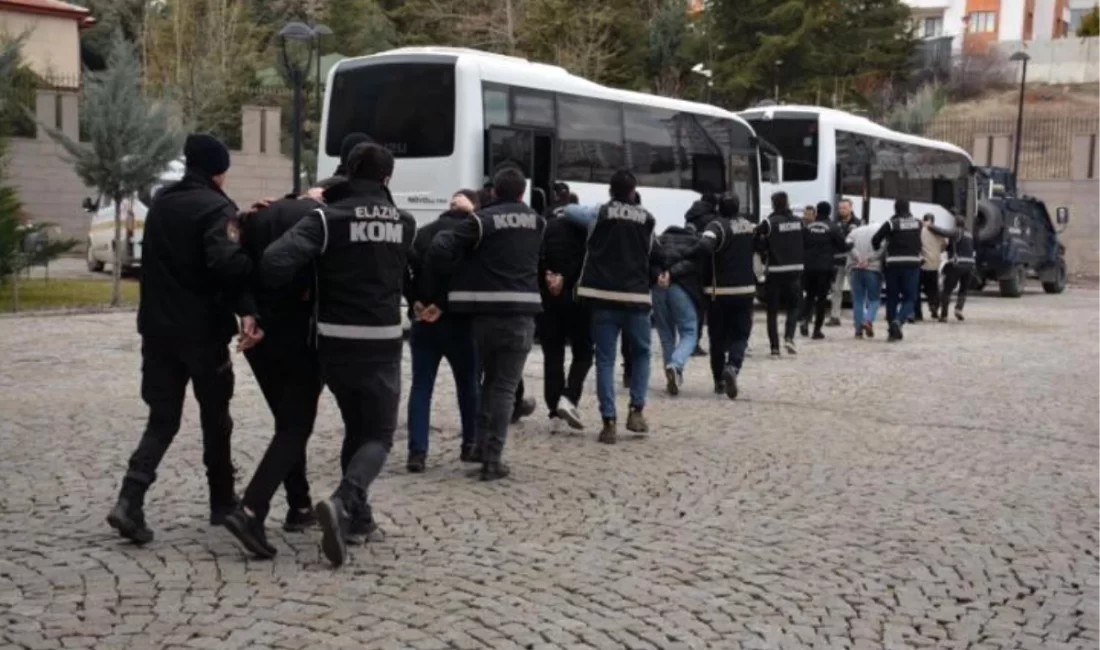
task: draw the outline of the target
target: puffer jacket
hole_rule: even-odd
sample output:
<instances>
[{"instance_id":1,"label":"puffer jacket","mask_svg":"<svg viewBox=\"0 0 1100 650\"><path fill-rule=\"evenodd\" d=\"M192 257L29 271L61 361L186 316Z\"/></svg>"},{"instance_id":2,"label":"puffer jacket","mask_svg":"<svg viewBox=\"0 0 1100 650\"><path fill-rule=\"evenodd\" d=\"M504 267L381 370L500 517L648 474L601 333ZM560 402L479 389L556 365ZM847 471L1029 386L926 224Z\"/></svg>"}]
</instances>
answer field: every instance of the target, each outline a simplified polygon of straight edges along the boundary
<instances>
[{"instance_id":1,"label":"puffer jacket","mask_svg":"<svg viewBox=\"0 0 1100 650\"><path fill-rule=\"evenodd\" d=\"M692 227L699 232L702 232L706 225L712 220L718 216L717 206L702 200L696 200L690 207L685 214L685 225Z\"/></svg>"},{"instance_id":2,"label":"puffer jacket","mask_svg":"<svg viewBox=\"0 0 1100 650\"><path fill-rule=\"evenodd\" d=\"M670 226L659 236L658 241L667 259L676 260L669 269L671 283L681 286L688 294L697 306L701 305L703 301L703 270L695 260L689 258L689 253L694 249L701 235L693 229L675 226Z\"/></svg>"}]
</instances>

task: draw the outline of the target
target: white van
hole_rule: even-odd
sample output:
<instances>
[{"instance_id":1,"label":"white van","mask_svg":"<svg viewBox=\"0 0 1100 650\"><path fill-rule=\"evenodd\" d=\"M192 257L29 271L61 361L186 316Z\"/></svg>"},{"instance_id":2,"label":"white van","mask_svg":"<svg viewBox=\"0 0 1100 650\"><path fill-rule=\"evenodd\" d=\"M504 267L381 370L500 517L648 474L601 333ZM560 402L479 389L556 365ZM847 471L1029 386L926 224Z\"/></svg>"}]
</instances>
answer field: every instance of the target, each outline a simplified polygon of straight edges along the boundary
<instances>
[{"instance_id":1,"label":"white van","mask_svg":"<svg viewBox=\"0 0 1100 650\"><path fill-rule=\"evenodd\" d=\"M127 198L122 201L122 248L121 263L123 272L131 272L140 268L144 221L153 198L164 187L182 179L185 165L181 159L170 163L168 167L150 187ZM114 229L115 207L110 197L101 197L93 202L91 198L84 198L83 209L92 215L87 241L87 267L90 272L101 272L107 264L114 264Z\"/></svg>"}]
</instances>

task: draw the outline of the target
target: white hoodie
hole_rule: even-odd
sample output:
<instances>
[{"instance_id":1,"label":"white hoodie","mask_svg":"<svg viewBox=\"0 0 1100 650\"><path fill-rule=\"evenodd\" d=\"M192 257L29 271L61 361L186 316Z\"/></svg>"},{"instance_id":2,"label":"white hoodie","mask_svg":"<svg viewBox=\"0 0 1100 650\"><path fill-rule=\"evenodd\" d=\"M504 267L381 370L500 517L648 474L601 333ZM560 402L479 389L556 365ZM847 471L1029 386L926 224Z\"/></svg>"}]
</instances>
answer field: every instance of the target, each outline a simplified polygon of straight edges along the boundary
<instances>
[{"instance_id":1,"label":"white hoodie","mask_svg":"<svg viewBox=\"0 0 1100 650\"><path fill-rule=\"evenodd\" d=\"M846 240L854 245L849 252L849 269L861 268L878 272L882 272L882 249L875 250L872 245L872 239L883 224L879 223L860 226L851 231Z\"/></svg>"}]
</instances>

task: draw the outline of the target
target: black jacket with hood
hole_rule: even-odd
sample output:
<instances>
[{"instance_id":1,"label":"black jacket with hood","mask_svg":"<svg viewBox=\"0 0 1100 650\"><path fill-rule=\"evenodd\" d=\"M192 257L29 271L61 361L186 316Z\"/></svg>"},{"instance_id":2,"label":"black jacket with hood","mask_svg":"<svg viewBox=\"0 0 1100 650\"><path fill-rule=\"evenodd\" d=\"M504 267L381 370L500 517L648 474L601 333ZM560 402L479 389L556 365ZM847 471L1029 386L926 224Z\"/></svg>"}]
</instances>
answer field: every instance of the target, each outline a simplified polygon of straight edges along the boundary
<instances>
[{"instance_id":1,"label":"black jacket with hood","mask_svg":"<svg viewBox=\"0 0 1100 650\"><path fill-rule=\"evenodd\" d=\"M451 231L465 220L473 218L471 213L458 210L447 210L436 219L419 229L410 252L406 278L404 283L405 297L409 307L409 318L413 318L412 308L417 301L426 306L434 304L442 310L444 317L450 316L446 296L449 285L446 277L428 277L430 270L426 262L433 239L440 233Z\"/></svg>"},{"instance_id":2,"label":"black jacket with hood","mask_svg":"<svg viewBox=\"0 0 1100 650\"><path fill-rule=\"evenodd\" d=\"M698 233L702 233L708 223L718 217L718 210L716 202L710 201L705 198L697 200L692 204L685 214L685 224L690 227L694 228Z\"/></svg>"}]
</instances>

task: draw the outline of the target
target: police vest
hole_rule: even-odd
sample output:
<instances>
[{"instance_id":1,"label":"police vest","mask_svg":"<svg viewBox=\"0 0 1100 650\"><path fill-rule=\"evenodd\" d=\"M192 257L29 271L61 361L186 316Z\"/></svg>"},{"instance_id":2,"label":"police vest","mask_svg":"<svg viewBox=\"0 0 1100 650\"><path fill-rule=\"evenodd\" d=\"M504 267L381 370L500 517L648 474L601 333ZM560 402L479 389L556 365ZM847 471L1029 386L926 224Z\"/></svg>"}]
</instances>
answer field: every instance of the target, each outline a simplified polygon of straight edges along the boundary
<instances>
[{"instance_id":1,"label":"police vest","mask_svg":"<svg viewBox=\"0 0 1100 650\"><path fill-rule=\"evenodd\" d=\"M400 304L408 252L415 236L416 222L411 216L398 210L388 199L380 185L369 193L357 193L318 210L326 231L321 255L317 262L317 332L320 337L361 341L380 348L400 351L402 336Z\"/></svg>"},{"instance_id":2,"label":"police vest","mask_svg":"<svg viewBox=\"0 0 1100 650\"><path fill-rule=\"evenodd\" d=\"M919 266L922 262L921 223L915 218L909 215L892 217L890 224L891 229L886 254L886 265L891 266Z\"/></svg>"},{"instance_id":3,"label":"police vest","mask_svg":"<svg viewBox=\"0 0 1100 650\"><path fill-rule=\"evenodd\" d=\"M713 253L709 286L705 287L704 292L711 297L755 295L756 289L756 278L754 270L754 241L755 225L746 219L740 217L732 219L719 218L711 222L703 233L703 237L716 239L716 246Z\"/></svg>"},{"instance_id":4,"label":"police vest","mask_svg":"<svg viewBox=\"0 0 1100 650\"><path fill-rule=\"evenodd\" d=\"M773 274L801 272L804 268L803 231L803 222L789 213L774 213L768 217L769 225L769 233L767 239L767 249L768 257L767 274Z\"/></svg>"},{"instance_id":5,"label":"police vest","mask_svg":"<svg viewBox=\"0 0 1100 650\"><path fill-rule=\"evenodd\" d=\"M538 264L542 233L545 225L544 219L529 207L519 202L508 202L491 205L474 216L480 228L480 236L476 248L467 255L451 285L448 300L451 310L458 313L515 314L537 314L542 310L538 279Z\"/></svg>"},{"instance_id":6,"label":"police vest","mask_svg":"<svg viewBox=\"0 0 1100 650\"><path fill-rule=\"evenodd\" d=\"M973 269L976 263L974 241L972 235L968 232L962 232L953 244L953 254L948 261L960 269Z\"/></svg>"},{"instance_id":7,"label":"police vest","mask_svg":"<svg viewBox=\"0 0 1100 650\"><path fill-rule=\"evenodd\" d=\"M601 207L588 239L584 264L576 295L594 305L610 308L649 311L652 306L650 287L650 258L654 244L655 218L642 207L613 200Z\"/></svg>"}]
</instances>

